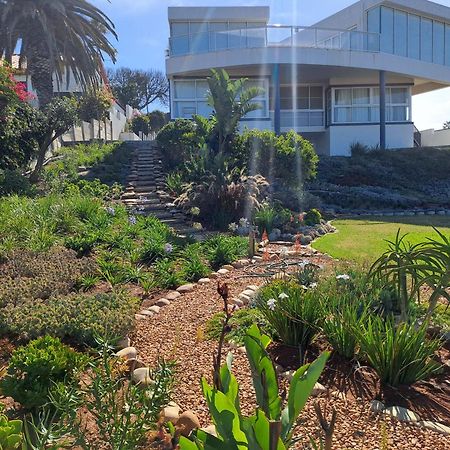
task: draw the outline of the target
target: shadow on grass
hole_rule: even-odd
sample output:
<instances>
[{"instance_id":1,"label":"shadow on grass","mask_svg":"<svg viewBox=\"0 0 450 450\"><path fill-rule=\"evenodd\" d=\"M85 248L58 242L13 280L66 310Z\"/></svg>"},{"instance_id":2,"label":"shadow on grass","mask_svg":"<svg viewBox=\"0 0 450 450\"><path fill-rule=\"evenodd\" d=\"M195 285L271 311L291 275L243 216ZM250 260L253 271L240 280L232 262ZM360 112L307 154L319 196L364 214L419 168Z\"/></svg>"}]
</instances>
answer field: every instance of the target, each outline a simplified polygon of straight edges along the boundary
<instances>
[{"instance_id":1,"label":"shadow on grass","mask_svg":"<svg viewBox=\"0 0 450 450\"><path fill-rule=\"evenodd\" d=\"M124 186L131 170L131 166L133 159L133 150L124 143L119 145L101 161L91 167L86 175L80 178L89 181L91 181L98 178L101 182L110 186L117 182L123 186Z\"/></svg>"}]
</instances>

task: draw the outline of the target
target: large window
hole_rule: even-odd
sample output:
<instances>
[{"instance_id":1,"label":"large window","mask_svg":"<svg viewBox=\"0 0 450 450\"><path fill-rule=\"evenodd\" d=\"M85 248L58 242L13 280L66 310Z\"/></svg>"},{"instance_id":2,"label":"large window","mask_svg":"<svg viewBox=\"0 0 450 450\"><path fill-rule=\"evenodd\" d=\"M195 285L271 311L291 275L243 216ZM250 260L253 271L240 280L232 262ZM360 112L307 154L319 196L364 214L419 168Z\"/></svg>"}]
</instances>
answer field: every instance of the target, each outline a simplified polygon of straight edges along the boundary
<instances>
[{"instance_id":1,"label":"large window","mask_svg":"<svg viewBox=\"0 0 450 450\"><path fill-rule=\"evenodd\" d=\"M213 51L236 48L260 47L265 45L266 38L265 29L266 24L257 22L210 22L206 21L198 22L190 22L175 22L171 23L170 51L172 55L179 55L195 53L204 53L209 51Z\"/></svg>"},{"instance_id":2,"label":"large window","mask_svg":"<svg viewBox=\"0 0 450 450\"><path fill-rule=\"evenodd\" d=\"M384 6L381 6L370 9L367 13L367 28L369 32L381 34L380 43L381 51L437 64L445 64L450 65L450 24L448 24L425 17Z\"/></svg>"},{"instance_id":3,"label":"large window","mask_svg":"<svg viewBox=\"0 0 450 450\"><path fill-rule=\"evenodd\" d=\"M172 86L172 118L186 118L190 119L195 113L206 117L210 116L213 111L207 102L206 97L208 94L208 85L206 80L199 79L195 80L174 80ZM268 101L267 80L249 80L246 86L258 86L264 89L264 93L259 97L256 98L252 101L259 104L263 107L250 113L245 118L257 118L268 117Z\"/></svg>"},{"instance_id":4,"label":"large window","mask_svg":"<svg viewBox=\"0 0 450 450\"><path fill-rule=\"evenodd\" d=\"M378 123L380 119L380 99L378 87L351 87L347 88L334 88L333 101L334 99L333 112L333 123L341 124L346 123ZM388 87L386 90L387 116L386 120L389 122L404 122L410 120L410 92L408 87Z\"/></svg>"}]
</instances>

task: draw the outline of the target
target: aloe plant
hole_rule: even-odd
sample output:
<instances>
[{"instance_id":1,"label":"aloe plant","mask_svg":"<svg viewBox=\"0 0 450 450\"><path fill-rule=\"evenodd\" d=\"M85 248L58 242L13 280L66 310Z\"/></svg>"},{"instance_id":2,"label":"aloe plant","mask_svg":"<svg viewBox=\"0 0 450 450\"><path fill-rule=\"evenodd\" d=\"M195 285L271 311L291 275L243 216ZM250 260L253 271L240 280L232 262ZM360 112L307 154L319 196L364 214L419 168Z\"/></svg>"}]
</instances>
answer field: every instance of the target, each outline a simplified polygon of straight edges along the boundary
<instances>
[{"instance_id":1,"label":"aloe plant","mask_svg":"<svg viewBox=\"0 0 450 450\"><path fill-rule=\"evenodd\" d=\"M239 385L231 370L232 362L232 354L228 355L226 362L220 369L221 390L214 389L203 377L201 382L203 391L211 415L217 430L217 437L198 429L193 435L191 440L184 437L180 438L180 450L196 450L200 449L217 450L249 450L284 450L290 446L293 431L296 421L325 366L329 353L325 352L311 364L307 364L301 367L295 372L290 385L287 401L283 409L283 401L280 395L277 377L274 365L267 352L267 347L271 341L269 337L261 333L258 326L254 325L248 330L244 342L251 369L258 407L254 415L248 417L243 415L240 408L239 393Z\"/></svg>"}]
</instances>

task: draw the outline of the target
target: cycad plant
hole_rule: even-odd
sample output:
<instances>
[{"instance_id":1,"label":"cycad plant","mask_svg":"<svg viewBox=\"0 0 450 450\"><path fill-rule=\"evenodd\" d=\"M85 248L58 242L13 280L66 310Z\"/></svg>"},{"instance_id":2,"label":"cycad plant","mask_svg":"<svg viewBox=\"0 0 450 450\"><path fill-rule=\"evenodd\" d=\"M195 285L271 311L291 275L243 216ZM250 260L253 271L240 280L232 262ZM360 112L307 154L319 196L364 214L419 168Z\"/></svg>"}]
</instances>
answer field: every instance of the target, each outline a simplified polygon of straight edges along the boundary
<instances>
[{"instance_id":1,"label":"cycad plant","mask_svg":"<svg viewBox=\"0 0 450 450\"><path fill-rule=\"evenodd\" d=\"M230 139L236 131L240 120L247 114L256 110L261 109L261 105L253 101L257 97L263 95L264 89L255 86L247 88L246 85L247 79L243 78L236 80L231 80L227 72L223 69L219 70L212 69L211 76L207 79L209 88L208 103L214 110L214 114L216 121L215 125L218 137L218 152L222 153L226 152Z\"/></svg>"}]
</instances>

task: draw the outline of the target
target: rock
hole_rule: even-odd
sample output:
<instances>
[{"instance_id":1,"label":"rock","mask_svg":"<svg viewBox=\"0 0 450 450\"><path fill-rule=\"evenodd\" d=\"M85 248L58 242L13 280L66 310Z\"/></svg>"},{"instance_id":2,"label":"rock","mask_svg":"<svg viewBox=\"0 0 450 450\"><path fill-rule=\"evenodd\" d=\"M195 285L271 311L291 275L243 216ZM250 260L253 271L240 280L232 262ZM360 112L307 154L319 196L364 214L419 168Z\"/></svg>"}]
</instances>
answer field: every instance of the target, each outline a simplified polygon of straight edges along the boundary
<instances>
[{"instance_id":1,"label":"rock","mask_svg":"<svg viewBox=\"0 0 450 450\"><path fill-rule=\"evenodd\" d=\"M241 299L237 298L233 298L230 302L240 307L244 306L244 301Z\"/></svg>"},{"instance_id":2,"label":"rock","mask_svg":"<svg viewBox=\"0 0 450 450\"><path fill-rule=\"evenodd\" d=\"M158 307L162 307L170 305L170 301L168 299L162 298L163 299L159 299L156 303L156 304Z\"/></svg>"},{"instance_id":3,"label":"rock","mask_svg":"<svg viewBox=\"0 0 450 450\"><path fill-rule=\"evenodd\" d=\"M234 269L234 267L233 266L228 264L229 265L225 265L221 268L229 271L233 271Z\"/></svg>"},{"instance_id":4,"label":"rock","mask_svg":"<svg viewBox=\"0 0 450 450\"><path fill-rule=\"evenodd\" d=\"M430 210L425 213L428 215L434 215L437 213L433 210Z\"/></svg>"},{"instance_id":5,"label":"rock","mask_svg":"<svg viewBox=\"0 0 450 450\"><path fill-rule=\"evenodd\" d=\"M138 368L133 371L132 377L132 381L142 387L147 387L154 384L154 382L150 377L150 371L148 367L144 367L142 368Z\"/></svg>"},{"instance_id":6,"label":"rock","mask_svg":"<svg viewBox=\"0 0 450 450\"><path fill-rule=\"evenodd\" d=\"M309 245L312 241L313 239L308 235L302 235L300 239L301 244L304 245Z\"/></svg>"},{"instance_id":7,"label":"rock","mask_svg":"<svg viewBox=\"0 0 450 450\"><path fill-rule=\"evenodd\" d=\"M216 428L214 424L212 424L207 427L202 428L201 430L207 433L216 437L217 437L217 432Z\"/></svg>"},{"instance_id":8,"label":"rock","mask_svg":"<svg viewBox=\"0 0 450 450\"><path fill-rule=\"evenodd\" d=\"M210 279L217 279L219 276L220 275L216 272L214 272L210 274Z\"/></svg>"},{"instance_id":9,"label":"rock","mask_svg":"<svg viewBox=\"0 0 450 450\"><path fill-rule=\"evenodd\" d=\"M282 372L280 376L290 382L291 380L292 382L293 375L294 377L295 371L293 370L289 370L291 371Z\"/></svg>"},{"instance_id":10,"label":"rock","mask_svg":"<svg viewBox=\"0 0 450 450\"><path fill-rule=\"evenodd\" d=\"M198 284L203 285L207 284L211 282L210 278L202 278L198 280Z\"/></svg>"},{"instance_id":11,"label":"rock","mask_svg":"<svg viewBox=\"0 0 450 450\"><path fill-rule=\"evenodd\" d=\"M194 285L190 283L181 286L177 288L177 292L181 293L185 293L190 292L194 290Z\"/></svg>"},{"instance_id":12,"label":"rock","mask_svg":"<svg viewBox=\"0 0 450 450\"><path fill-rule=\"evenodd\" d=\"M143 320L147 318L147 316L140 314L135 314L135 320Z\"/></svg>"},{"instance_id":13,"label":"rock","mask_svg":"<svg viewBox=\"0 0 450 450\"><path fill-rule=\"evenodd\" d=\"M150 307L149 306L148 311L149 311L155 314L158 314L159 313L161 308L159 307L161 306L154 305Z\"/></svg>"},{"instance_id":14,"label":"rock","mask_svg":"<svg viewBox=\"0 0 450 450\"><path fill-rule=\"evenodd\" d=\"M382 412L385 408L385 405L381 402L377 400L372 400L370 404L370 410L373 412L378 413Z\"/></svg>"},{"instance_id":15,"label":"rock","mask_svg":"<svg viewBox=\"0 0 450 450\"><path fill-rule=\"evenodd\" d=\"M242 347L238 347L237 350L238 351L242 353L246 353L246 349L245 346L240 346Z\"/></svg>"},{"instance_id":16,"label":"rock","mask_svg":"<svg viewBox=\"0 0 450 450\"><path fill-rule=\"evenodd\" d=\"M127 347L123 349L116 353L116 356L122 358L126 360L135 359L137 358L137 351L135 347Z\"/></svg>"},{"instance_id":17,"label":"rock","mask_svg":"<svg viewBox=\"0 0 450 450\"><path fill-rule=\"evenodd\" d=\"M232 264L235 269L240 269L248 265L249 264L248 260L247 260L242 259L237 261Z\"/></svg>"},{"instance_id":18,"label":"rock","mask_svg":"<svg viewBox=\"0 0 450 450\"><path fill-rule=\"evenodd\" d=\"M229 270L223 268L219 270L216 272L220 275L225 275L229 273Z\"/></svg>"},{"instance_id":19,"label":"rock","mask_svg":"<svg viewBox=\"0 0 450 450\"><path fill-rule=\"evenodd\" d=\"M246 304L250 302L251 298L251 297L248 296L243 293L239 294L239 299L240 299Z\"/></svg>"},{"instance_id":20,"label":"rock","mask_svg":"<svg viewBox=\"0 0 450 450\"><path fill-rule=\"evenodd\" d=\"M191 411L189 410L182 413L179 417L177 423L177 427L181 432L182 435L186 437L195 429L200 428L200 423L198 417Z\"/></svg>"},{"instance_id":21,"label":"rock","mask_svg":"<svg viewBox=\"0 0 450 450\"><path fill-rule=\"evenodd\" d=\"M244 291L243 290L242 294L247 296L251 298L253 298L255 295L255 291L253 290L248 289Z\"/></svg>"},{"instance_id":22,"label":"rock","mask_svg":"<svg viewBox=\"0 0 450 450\"><path fill-rule=\"evenodd\" d=\"M402 407L398 406L393 406L384 409L383 414L389 415L396 418L401 421L410 422L416 422L420 420L418 416L413 412L412 411Z\"/></svg>"},{"instance_id":23,"label":"rock","mask_svg":"<svg viewBox=\"0 0 450 450\"><path fill-rule=\"evenodd\" d=\"M281 235L282 234L280 229L274 228L270 234L269 235L269 241L276 241L280 239Z\"/></svg>"},{"instance_id":24,"label":"rock","mask_svg":"<svg viewBox=\"0 0 450 450\"><path fill-rule=\"evenodd\" d=\"M314 387L311 394L313 396L317 396L319 395L327 392L327 388L321 384L319 383L315 383Z\"/></svg>"},{"instance_id":25,"label":"rock","mask_svg":"<svg viewBox=\"0 0 450 450\"><path fill-rule=\"evenodd\" d=\"M155 313L154 311L146 310L141 310L139 314L145 317L152 317Z\"/></svg>"},{"instance_id":26,"label":"rock","mask_svg":"<svg viewBox=\"0 0 450 450\"><path fill-rule=\"evenodd\" d=\"M180 407L175 403L174 402L170 402L161 412L161 416L163 419L165 424L166 423L170 422L175 425L177 422L179 418L180 411Z\"/></svg>"},{"instance_id":27,"label":"rock","mask_svg":"<svg viewBox=\"0 0 450 450\"><path fill-rule=\"evenodd\" d=\"M447 426L436 422L426 421L417 421L417 426L423 427L434 431L448 435L450 435L450 427Z\"/></svg>"},{"instance_id":28,"label":"rock","mask_svg":"<svg viewBox=\"0 0 450 450\"><path fill-rule=\"evenodd\" d=\"M249 285L246 290L250 290L256 292L259 288L258 286L254 285Z\"/></svg>"},{"instance_id":29,"label":"rock","mask_svg":"<svg viewBox=\"0 0 450 450\"><path fill-rule=\"evenodd\" d=\"M139 368L146 367L145 363L139 359L133 358L126 361L128 368L129 371L131 372Z\"/></svg>"},{"instance_id":30,"label":"rock","mask_svg":"<svg viewBox=\"0 0 450 450\"><path fill-rule=\"evenodd\" d=\"M176 291L172 291L168 293L165 297L167 300L172 301L180 297L182 295L178 292Z\"/></svg>"},{"instance_id":31,"label":"rock","mask_svg":"<svg viewBox=\"0 0 450 450\"><path fill-rule=\"evenodd\" d=\"M119 340L116 345L116 348L120 349L124 349L131 346L131 341L129 337L127 336L125 336L125 337Z\"/></svg>"}]
</instances>

